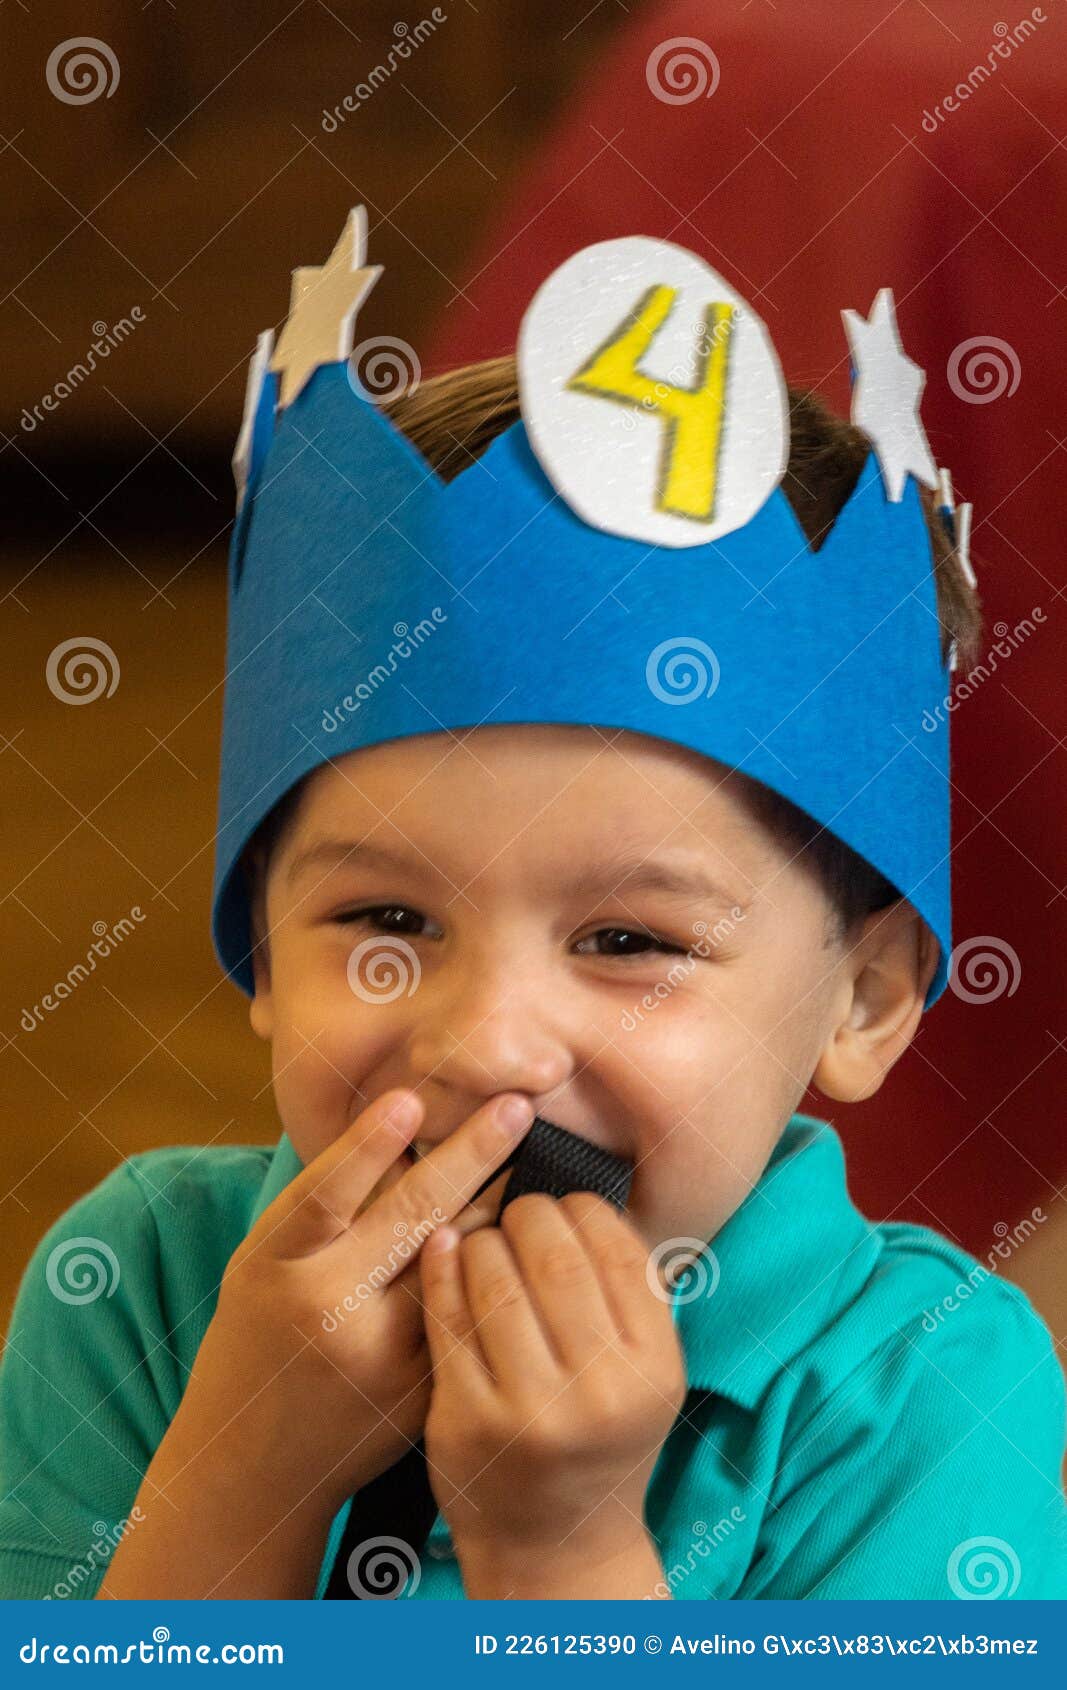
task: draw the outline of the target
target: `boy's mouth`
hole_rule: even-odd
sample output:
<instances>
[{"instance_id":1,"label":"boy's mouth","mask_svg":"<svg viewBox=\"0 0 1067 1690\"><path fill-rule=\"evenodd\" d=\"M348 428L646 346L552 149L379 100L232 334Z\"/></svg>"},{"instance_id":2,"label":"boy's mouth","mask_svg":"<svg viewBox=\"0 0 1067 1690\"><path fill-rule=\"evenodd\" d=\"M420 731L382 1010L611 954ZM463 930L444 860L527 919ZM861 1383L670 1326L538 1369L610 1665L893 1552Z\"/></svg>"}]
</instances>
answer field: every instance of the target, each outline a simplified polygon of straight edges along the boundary
<instances>
[{"instance_id":1,"label":"boy's mouth","mask_svg":"<svg viewBox=\"0 0 1067 1690\"><path fill-rule=\"evenodd\" d=\"M496 1219L508 1202L527 1192L541 1192L558 1198L574 1190L591 1190L613 1202L620 1209L625 1209L633 1170L631 1160L608 1151L585 1138L537 1116L526 1135L469 1200L474 1203L506 1175ZM416 1159L434 1148L432 1141L416 1139L409 1146Z\"/></svg>"}]
</instances>

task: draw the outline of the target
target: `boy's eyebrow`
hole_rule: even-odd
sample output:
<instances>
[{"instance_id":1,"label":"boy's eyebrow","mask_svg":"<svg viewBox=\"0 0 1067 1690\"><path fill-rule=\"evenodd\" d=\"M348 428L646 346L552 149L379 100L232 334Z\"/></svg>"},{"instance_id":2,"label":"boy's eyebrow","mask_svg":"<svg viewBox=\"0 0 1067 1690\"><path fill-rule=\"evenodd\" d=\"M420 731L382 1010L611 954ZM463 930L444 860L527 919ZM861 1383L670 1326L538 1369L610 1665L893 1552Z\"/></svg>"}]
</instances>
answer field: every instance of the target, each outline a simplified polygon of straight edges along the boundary
<instances>
[{"instance_id":1,"label":"boy's eyebrow","mask_svg":"<svg viewBox=\"0 0 1067 1690\"><path fill-rule=\"evenodd\" d=\"M557 888L575 896L587 896L606 891L642 890L659 892L678 899L701 900L746 910L752 898L742 898L719 881L699 859L689 854L658 859L636 856L583 864L574 874L556 882ZM428 858L416 865L405 853L368 841L322 838L298 853L289 865L285 879L290 887L308 867L333 867L342 863L389 869L433 868Z\"/></svg>"}]
</instances>

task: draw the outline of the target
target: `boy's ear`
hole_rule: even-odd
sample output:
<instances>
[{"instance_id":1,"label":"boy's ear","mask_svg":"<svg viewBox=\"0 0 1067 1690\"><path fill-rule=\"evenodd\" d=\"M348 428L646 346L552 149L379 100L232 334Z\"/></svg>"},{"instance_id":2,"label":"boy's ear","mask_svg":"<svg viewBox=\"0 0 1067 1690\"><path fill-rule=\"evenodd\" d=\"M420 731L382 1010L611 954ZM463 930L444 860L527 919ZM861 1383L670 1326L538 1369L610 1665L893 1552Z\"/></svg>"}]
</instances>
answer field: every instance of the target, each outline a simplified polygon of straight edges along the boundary
<instances>
[{"instance_id":1,"label":"boy's ear","mask_svg":"<svg viewBox=\"0 0 1067 1690\"><path fill-rule=\"evenodd\" d=\"M872 1096L915 1035L927 991L937 965L938 945L930 929L907 900L900 899L864 918L857 937L851 941L842 962L840 995L835 1001L834 1023L810 1082L828 1098L855 1103Z\"/></svg>"},{"instance_id":2,"label":"boy's ear","mask_svg":"<svg viewBox=\"0 0 1067 1690\"><path fill-rule=\"evenodd\" d=\"M252 935L252 952L251 957L254 980L254 993L249 1010L250 1023L257 1036L265 1040L271 1040L273 1027L269 941L266 918L266 870L261 855L252 858L247 874Z\"/></svg>"}]
</instances>

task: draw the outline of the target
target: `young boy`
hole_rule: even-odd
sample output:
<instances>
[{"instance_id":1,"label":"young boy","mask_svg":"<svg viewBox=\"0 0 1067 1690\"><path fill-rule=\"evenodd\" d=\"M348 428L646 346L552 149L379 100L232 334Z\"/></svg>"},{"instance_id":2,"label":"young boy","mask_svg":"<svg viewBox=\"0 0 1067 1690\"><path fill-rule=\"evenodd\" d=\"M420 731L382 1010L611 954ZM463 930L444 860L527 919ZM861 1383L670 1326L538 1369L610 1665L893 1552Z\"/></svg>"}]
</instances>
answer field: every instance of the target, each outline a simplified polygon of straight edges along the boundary
<instances>
[{"instance_id":1,"label":"young boy","mask_svg":"<svg viewBox=\"0 0 1067 1690\"><path fill-rule=\"evenodd\" d=\"M54 1225L26 1269L0 1374L0 1594L10 1596L306 1597L325 1593L351 1498L423 1440L438 1514L424 1552L387 1534L357 1547L345 1575L359 1597L1021 1597L1067 1595L1063 1381L1049 1336L1019 1290L997 1279L934 1320L975 1263L925 1227L868 1223L850 1203L836 1133L795 1109L809 1086L846 1103L875 1093L947 979L947 821L896 746L874 696L886 692L899 723L952 659L975 656L980 617L962 540L918 487L921 437L870 415L871 385L887 375L853 346L872 427L867 434L790 389L782 458L743 419L746 392L775 421L762 327L717 277L694 383L637 369L667 303L656 278L691 276L665 243L607 243L577 256L634 302L614 340L559 271L525 320L518 358L447 375L378 410L341 380L357 303L371 284L358 212L324 270L295 272L293 314L277 346L261 342L239 454L215 938L223 965L250 996L252 1029L270 1043L279 1145L154 1150L126 1161ZM588 1191L517 1197L496 1222L510 1158L538 1114L634 1166L625 1213ZM586 428L609 412L619 458L664 433L653 516L633 519L631 472L596 492L597 465L538 411L562 392L544 347L558 348ZM734 750L803 706L807 662L813 694L827 685L832 754L804 712L788 758ZM864 692L834 694L819 617L845 663L863 641ZM379 658L387 625L401 661L343 696L336 683ZM546 542L522 512L539 473L528 444L557 482L536 485L537 515L559 523ZM906 567L877 617L864 595L895 560ZM712 667L686 699L665 656ZM467 663L440 652L467 608ZM566 332L537 318L560 278ZM712 622L694 598L719 560ZM485 719L513 679L523 704ZM849 761L846 804L830 791Z\"/></svg>"}]
</instances>

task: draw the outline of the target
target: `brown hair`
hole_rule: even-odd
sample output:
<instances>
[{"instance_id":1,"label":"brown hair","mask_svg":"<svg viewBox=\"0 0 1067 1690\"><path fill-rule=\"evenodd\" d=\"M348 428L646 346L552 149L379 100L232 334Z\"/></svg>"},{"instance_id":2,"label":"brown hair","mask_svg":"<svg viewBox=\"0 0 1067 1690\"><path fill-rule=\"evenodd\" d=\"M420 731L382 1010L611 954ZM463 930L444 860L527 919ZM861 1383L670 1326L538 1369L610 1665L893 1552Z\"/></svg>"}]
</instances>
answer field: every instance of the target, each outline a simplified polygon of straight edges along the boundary
<instances>
[{"instance_id":1,"label":"brown hair","mask_svg":"<svg viewBox=\"0 0 1067 1690\"><path fill-rule=\"evenodd\" d=\"M449 481L476 460L520 415L515 356L508 355L452 370L381 403L394 425L405 434L444 480ZM831 411L816 393L789 387L791 438L789 463L781 486L812 548L818 550L854 488L872 444L866 434ZM901 896L895 887L854 851L791 802L760 782L750 778L743 786L754 818L799 857L818 876L836 918L836 936L843 937L857 920ZM930 491L920 489L931 544L943 662L955 640L960 666L968 669L978 657L982 623L980 602L945 531ZM301 781L278 803L256 833L246 853L246 866L263 868L293 818L305 781Z\"/></svg>"}]
</instances>

